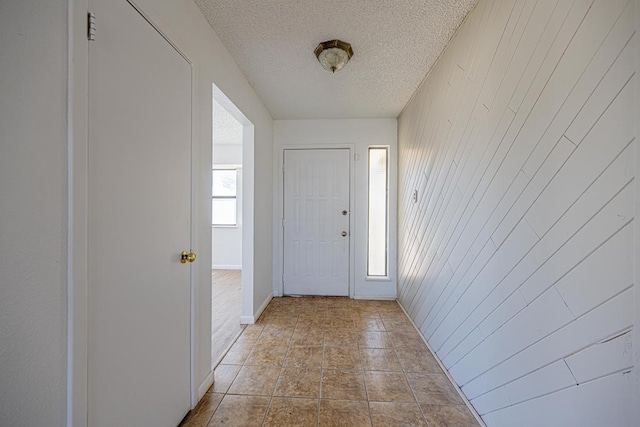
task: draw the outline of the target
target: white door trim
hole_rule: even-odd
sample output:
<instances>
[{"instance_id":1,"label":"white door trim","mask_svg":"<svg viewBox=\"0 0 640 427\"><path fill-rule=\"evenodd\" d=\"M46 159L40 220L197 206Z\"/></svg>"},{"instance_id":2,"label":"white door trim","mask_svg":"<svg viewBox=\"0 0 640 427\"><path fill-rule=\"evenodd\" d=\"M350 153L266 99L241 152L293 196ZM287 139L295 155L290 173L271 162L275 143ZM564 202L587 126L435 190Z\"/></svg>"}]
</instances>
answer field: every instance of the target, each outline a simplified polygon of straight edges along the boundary
<instances>
[{"instance_id":1,"label":"white door trim","mask_svg":"<svg viewBox=\"0 0 640 427\"><path fill-rule=\"evenodd\" d=\"M68 0L67 112L67 159L68 165L67 188L67 394L66 427L87 426L87 361L88 357L87 336L87 197L88 169L87 157L88 149L88 42L86 37L88 0Z\"/></svg>"},{"instance_id":2,"label":"white door trim","mask_svg":"<svg viewBox=\"0 0 640 427\"><path fill-rule=\"evenodd\" d=\"M640 149L638 141L638 136L640 136L640 120L636 119L635 124L635 188L634 231L635 235L634 256L634 312L633 335L632 339L634 355L633 359L634 369L634 376L632 398L636 403L640 401L640 226L638 223L640 216L640 184L637 179L640 175ZM636 118L640 116L640 84L637 72L640 67L640 44L637 39L638 35L637 31L640 29L640 0L635 0L636 54L636 71L635 104ZM632 419L640 420L640 405L635 404L633 410Z\"/></svg>"},{"instance_id":3,"label":"white door trim","mask_svg":"<svg viewBox=\"0 0 640 427\"><path fill-rule=\"evenodd\" d=\"M89 8L89 0L67 0L68 21L67 36L67 223L67 352L66 427L88 426L88 397L87 393L88 371L88 292L87 269L88 232L87 223L88 201L88 128L89 58L87 34L87 12ZM174 48L191 65L191 102L192 190L197 166L195 155L197 129L195 115L197 105L196 78L193 62L177 46L156 23L151 20L133 0L127 0ZM198 392L195 382L195 294L196 276L194 266L190 264L190 306L190 391L192 409L197 404ZM193 234L197 224L192 221L198 220L196 198L191 196L191 240L193 245Z\"/></svg>"},{"instance_id":4,"label":"white door trim","mask_svg":"<svg viewBox=\"0 0 640 427\"><path fill-rule=\"evenodd\" d=\"M243 126L242 137L242 187L241 191L242 201L242 257L240 269L242 270L241 287L241 303L240 324L253 324L262 310L254 310L254 276L253 272L254 260L254 212L255 140L255 126L224 92L213 81L213 98ZM209 171L213 166L210 155L208 156Z\"/></svg>"},{"instance_id":5,"label":"white door trim","mask_svg":"<svg viewBox=\"0 0 640 427\"><path fill-rule=\"evenodd\" d=\"M276 223L277 233L274 234L277 240L276 260L274 268L274 296L284 296L284 290L283 278L284 266L284 231L282 223L284 212L284 182L283 177L284 154L285 150L289 150L302 149L307 150L330 149L349 149L349 155L350 191L349 199L351 214L349 220L350 231L349 254L349 297L353 298L354 293L355 271L354 243L356 240L354 219L356 206L355 203L355 171L354 162L355 144L287 144L278 147L277 166L275 173L277 174L277 196L276 200L277 208Z\"/></svg>"}]
</instances>

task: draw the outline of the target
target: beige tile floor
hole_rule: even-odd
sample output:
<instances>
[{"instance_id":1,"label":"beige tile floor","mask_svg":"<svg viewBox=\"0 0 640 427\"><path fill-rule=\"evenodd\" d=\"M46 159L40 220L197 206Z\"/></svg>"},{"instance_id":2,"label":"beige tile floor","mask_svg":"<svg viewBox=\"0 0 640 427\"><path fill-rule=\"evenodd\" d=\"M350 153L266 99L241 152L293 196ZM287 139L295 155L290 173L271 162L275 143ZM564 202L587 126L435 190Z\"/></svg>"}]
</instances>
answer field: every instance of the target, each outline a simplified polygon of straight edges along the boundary
<instances>
[{"instance_id":1,"label":"beige tile floor","mask_svg":"<svg viewBox=\"0 0 640 427\"><path fill-rule=\"evenodd\" d=\"M342 298L306 297L306 298L274 298L256 324L248 326L215 370L215 383L199 404L182 422L184 427L207 426L453 426L465 427L478 425L397 303L392 301L367 301Z\"/></svg>"}]
</instances>

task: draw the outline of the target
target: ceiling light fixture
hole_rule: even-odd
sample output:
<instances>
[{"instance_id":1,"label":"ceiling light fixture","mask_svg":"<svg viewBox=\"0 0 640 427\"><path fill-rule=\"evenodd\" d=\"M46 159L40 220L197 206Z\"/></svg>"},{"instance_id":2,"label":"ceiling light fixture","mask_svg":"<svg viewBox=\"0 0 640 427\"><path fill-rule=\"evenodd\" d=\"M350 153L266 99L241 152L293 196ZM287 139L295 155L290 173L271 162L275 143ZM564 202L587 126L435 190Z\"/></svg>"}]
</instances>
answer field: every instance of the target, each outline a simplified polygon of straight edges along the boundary
<instances>
[{"instance_id":1,"label":"ceiling light fixture","mask_svg":"<svg viewBox=\"0 0 640 427\"><path fill-rule=\"evenodd\" d=\"M318 45L314 52L319 62L326 70L334 73L342 69L353 55L353 51L350 44L336 39L337 40L332 40L323 42Z\"/></svg>"}]
</instances>

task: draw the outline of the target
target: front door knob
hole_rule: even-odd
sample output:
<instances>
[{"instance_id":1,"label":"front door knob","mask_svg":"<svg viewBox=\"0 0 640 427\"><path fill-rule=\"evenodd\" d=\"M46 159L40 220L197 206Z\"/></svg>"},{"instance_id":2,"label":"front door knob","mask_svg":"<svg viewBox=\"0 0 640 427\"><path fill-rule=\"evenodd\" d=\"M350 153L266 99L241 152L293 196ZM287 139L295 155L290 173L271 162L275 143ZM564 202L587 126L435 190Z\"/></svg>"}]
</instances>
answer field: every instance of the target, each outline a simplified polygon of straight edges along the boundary
<instances>
[{"instance_id":1,"label":"front door knob","mask_svg":"<svg viewBox=\"0 0 640 427\"><path fill-rule=\"evenodd\" d=\"M346 232L348 231L342 231L341 235L344 237L346 237L348 233Z\"/></svg>"},{"instance_id":2,"label":"front door knob","mask_svg":"<svg viewBox=\"0 0 640 427\"><path fill-rule=\"evenodd\" d=\"M180 262L184 264L185 263L187 262L192 263L196 260L196 254L192 252L188 252L184 251L180 253L182 254L181 255Z\"/></svg>"}]
</instances>

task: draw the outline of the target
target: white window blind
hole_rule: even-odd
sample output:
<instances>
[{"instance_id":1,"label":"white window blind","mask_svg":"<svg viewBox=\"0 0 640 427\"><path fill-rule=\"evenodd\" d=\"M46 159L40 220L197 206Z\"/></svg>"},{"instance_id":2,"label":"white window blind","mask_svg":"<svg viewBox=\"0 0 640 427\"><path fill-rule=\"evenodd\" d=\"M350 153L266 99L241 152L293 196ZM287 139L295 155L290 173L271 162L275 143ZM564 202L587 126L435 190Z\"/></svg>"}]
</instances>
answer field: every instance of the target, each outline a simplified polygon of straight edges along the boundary
<instances>
[{"instance_id":1,"label":"white window blind","mask_svg":"<svg viewBox=\"0 0 640 427\"><path fill-rule=\"evenodd\" d=\"M212 225L217 226L236 226L237 183L237 169L214 169L212 173Z\"/></svg>"}]
</instances>

